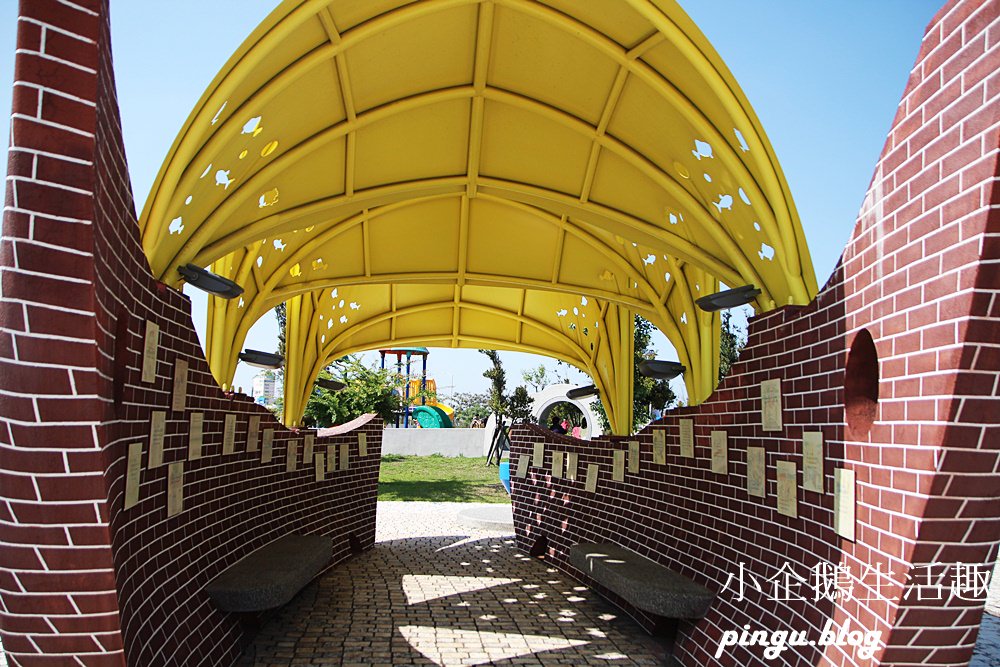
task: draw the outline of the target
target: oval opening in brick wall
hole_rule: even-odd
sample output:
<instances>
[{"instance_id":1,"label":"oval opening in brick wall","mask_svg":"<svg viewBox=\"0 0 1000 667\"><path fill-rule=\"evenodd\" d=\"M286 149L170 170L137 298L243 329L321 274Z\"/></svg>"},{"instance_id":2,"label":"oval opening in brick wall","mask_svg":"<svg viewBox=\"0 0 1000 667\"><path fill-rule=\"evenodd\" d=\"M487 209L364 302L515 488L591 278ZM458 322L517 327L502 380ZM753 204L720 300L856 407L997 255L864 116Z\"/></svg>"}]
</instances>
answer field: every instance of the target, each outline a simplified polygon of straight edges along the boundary
<instances>
[{"instance_id":1,"label":"oval opening in brick wall","mask_svg":"<svg viewBox=\"0 0 1000 667\"><path fill-rule=\"evenodd\" d=\"M849 351L845 375L845 414L849 437L858 438L866 438L876 417L879 395L879 371L877 350L871 335L866 329L861 329L857 333Z\"/></svg>"}]
</instances>

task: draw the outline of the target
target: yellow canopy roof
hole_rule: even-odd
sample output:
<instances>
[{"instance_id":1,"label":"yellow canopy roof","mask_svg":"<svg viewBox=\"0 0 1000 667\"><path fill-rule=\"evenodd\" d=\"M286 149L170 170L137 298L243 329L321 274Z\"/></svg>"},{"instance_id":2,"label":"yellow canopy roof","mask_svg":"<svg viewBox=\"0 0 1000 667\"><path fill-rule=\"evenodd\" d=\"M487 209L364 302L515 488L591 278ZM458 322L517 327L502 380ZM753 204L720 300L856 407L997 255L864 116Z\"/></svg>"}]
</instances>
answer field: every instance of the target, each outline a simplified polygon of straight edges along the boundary
<instances>
[{"instance_id":1,"label":"yellow canopy roof","mask_svg":"<svg viewBox=\"0 0 1000 667\"><path fill-rule=\"evenodd\" d=\"M705 399L715 386L718 364L718 316L697 310L693 300L727 286L753 284L762 290L757 309L808 302L817 290L808 251L781 169L746 99L710 44L675 3L662 0L286 0L256 29L219 73L180 132L159 174L141 219L143 243L155 276L171 285L182 282L176 267L192 262L233 279L246 289L241 299L210 302L207 348L211 365L220 383L230 383L249 326L278 303L289 301L284 417L295 424L316 374L329 361L353 351L397 344L527 350L562 359L589 373L601 389L615 432L627 432L631 424L632 318L637 313L652 321L678 350L692 403Z\"/></svg>"}]
</instances>

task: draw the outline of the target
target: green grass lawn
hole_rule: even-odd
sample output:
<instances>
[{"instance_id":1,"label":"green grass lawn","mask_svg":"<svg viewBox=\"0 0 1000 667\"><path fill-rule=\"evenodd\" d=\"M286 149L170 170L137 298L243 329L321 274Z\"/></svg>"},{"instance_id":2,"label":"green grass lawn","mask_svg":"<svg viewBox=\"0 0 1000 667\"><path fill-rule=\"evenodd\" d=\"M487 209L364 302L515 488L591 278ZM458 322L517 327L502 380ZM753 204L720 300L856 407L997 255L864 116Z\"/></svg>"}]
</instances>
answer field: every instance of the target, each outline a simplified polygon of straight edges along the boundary
<instances>
[{"instance_id":1,"label":"green grass lawn","mask_svg":"<svg viewBox=\"0 0 1000 667\"><path fill-rule=\"evenodd\" d=\"M487 466L485 458L444 457L439 455L419 456L385 455L381 461L378 500L397 501L472 502L497 503L509 503L510 499L498 477L497 465Z\"/></svg>"}]
</instances>

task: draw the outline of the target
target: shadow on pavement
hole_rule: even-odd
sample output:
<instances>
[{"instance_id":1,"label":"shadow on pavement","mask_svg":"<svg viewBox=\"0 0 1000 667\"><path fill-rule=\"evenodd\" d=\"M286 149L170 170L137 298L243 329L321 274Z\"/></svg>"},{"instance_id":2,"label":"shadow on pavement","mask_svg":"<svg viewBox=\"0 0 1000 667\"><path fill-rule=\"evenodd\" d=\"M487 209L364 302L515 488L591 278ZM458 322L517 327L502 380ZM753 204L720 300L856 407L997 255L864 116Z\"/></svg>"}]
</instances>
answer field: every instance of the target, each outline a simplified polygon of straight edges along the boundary
<instances>
[{"instance_id":1,"label":"shadow on pavement","mask_svg":"<svg viewBox=\"0 0 1000 667\"><path fill-rule=\"evenodd\" d=\"M239 664L243 667L303 665L436 665L440 667L464 665L576 665L597 664L664 665L668 657L662 644L645 634L633 621L572 579L517 551L512 537L474 537L455 535L444 537L419 537L380 542L372 549L329 571L268 620Z\"/></svg>"}]
</instances>

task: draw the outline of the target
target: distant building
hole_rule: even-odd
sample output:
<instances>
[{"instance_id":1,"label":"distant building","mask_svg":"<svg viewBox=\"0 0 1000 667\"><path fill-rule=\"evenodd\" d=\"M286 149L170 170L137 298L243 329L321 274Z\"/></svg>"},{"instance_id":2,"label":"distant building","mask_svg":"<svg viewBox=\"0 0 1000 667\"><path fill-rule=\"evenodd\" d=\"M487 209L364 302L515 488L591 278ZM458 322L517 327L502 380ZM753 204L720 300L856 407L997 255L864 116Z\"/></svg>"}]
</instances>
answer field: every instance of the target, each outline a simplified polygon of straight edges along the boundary
<instances>
[{"instance_id":1,"label":"distant building","mask_svg":"<svg viewBox=\"0 0 1000 667\"><path fill-rule=\"evenodd\" d=\"M276 374L272 371L264 371L253 377L252 382L252 395L257 403L265 406L274 404L276 392Z\"/></svg>"}]
</instances>

